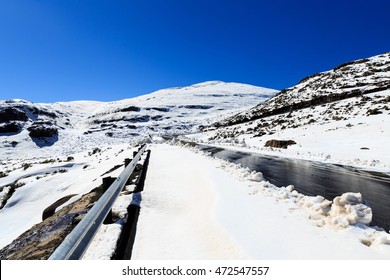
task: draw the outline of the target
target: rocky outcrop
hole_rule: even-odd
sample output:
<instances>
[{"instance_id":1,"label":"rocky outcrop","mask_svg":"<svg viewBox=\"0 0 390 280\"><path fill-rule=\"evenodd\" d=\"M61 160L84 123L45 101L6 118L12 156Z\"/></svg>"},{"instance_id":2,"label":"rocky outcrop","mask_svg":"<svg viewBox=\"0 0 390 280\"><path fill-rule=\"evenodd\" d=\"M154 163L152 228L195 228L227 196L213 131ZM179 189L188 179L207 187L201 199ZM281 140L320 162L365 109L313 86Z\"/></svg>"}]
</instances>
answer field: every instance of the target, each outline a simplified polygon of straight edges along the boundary
<instances>
[{"instance_id":1,"label":"rocky outcrop","mask_svg":"<svg viewBox=\"0 0 390 280\"><path fill-rule=\"evenodd\" d=\"M19 109L10 107L6 107L8 108L1 108L0 111L0 122L19 121L27 121L28 119L26 112L23 111Z\"/></svg>"},{"instance_id":2,"label":"rocky outcrop","mask_svg":"<svg viewBox=\"0 0 390 280\"><path fill-rule=\"evenodd\" d=\"M118 110L118 112L140 112L141 110L141 108L136 106L128 106L130 107L126 107Z\"/></svg>"},{"instance_id":3,"label":"rocky outcrop","mask_svg":"<svg viewBox=\"0 0 390 280\"><path fill-rule=\"evenodd\" d=\"M10 123L0 124L0 133L18 133L22 129L22 125L16 122L8 122Z\"/></svg>"},{"instance_id":4,"label":"rocky outcrop","mask_svg":"<svg viewBox=\"0 0 390 280\"><path fill-rule=\"evenodd\" d=\"M49 138L58 135L58 130L56 127L43 124L35 124L28 128L29 134L30 137L35 138Z\"/></svg>"}]
</instances>

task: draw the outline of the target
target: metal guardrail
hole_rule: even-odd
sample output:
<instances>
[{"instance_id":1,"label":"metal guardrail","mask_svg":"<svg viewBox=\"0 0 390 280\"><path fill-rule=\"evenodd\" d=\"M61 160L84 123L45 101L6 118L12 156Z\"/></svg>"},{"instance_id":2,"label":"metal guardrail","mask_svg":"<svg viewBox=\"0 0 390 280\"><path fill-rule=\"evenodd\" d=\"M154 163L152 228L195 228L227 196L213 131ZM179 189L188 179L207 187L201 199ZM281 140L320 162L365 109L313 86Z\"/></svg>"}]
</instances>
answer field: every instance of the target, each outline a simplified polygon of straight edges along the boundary
<instances>
[{"instance_id":1,"label":"metal guardrail","mask_svg":"<svg viewBox=\"0 0 390 280\"><path fill-rule=\"evenodd\" d=\"M63 241L57 248L49 258L49 260L74 260L81 259L97 231L105 219L121 191L134 170L138 161L140 160L141 156L146 151L146 145L141 147L141 148L124 170L117 178L114 182L100 198L79 223Z\"/></svg>"}]
</instances>

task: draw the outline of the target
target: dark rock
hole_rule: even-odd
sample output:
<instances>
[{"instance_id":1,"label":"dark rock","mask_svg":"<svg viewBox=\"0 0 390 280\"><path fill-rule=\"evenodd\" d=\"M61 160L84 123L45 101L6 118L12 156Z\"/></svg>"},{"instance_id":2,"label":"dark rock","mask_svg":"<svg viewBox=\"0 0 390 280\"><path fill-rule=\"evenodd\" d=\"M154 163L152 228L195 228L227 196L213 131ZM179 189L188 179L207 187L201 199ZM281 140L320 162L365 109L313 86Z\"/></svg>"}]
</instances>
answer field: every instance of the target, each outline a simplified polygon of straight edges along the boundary
<instances>
[{"instance_id":1,"label":"dark rock","mask_svg":"<svg viewBox=\"0 0 390 280\"><path fill-rule=\"evenodd\" d=\"M368 96L362 96L360 100L363 101L367 102L368 101L372 101L372 98Z\"/></svg>"},{"instance_id":2,"label":"dark rock","mask_svg":"<svg viewBox=\"0 0 390 280\"><path fill-rule=\"evenodd\" d=\"M382 112L377 108L372 108L374 109L370 109L367 111L367 115L375 115L382 114Z\"/></svg>"},{"instance_id":3,"label":"dark rock","mask_svg":"<svg viewBox=\"0 0 390 280\"><path fill-rule=\"evenodd\" d=\"M14 122L9 122L11 123L1 124L0 125L0 133L18 133L22 129L22 125L18 123Z\"/></svg>"},{"instance_id":4,"label":"dark rock","mask_svg":"<svg viewBox=\"0 0 390 280\"><path fill-rule=\"evenodd\" d=\"M58 135L58 130L57 128L52 126L38 125L34 125L30 127L29 126L28 131L30 131L29 136L33 138L49 138Z\"/></svg>"},{"instance_id":5,"label":"dark rock","mask_svg":"<svg viewBox=\"0 0 390 280\"><path fill-rule=\"evenodd\" d=\"M28 119L26 112L16 108L8 107L9 108L4 108L0 109L0 122L19 121L27 121Z\"/></svg>"},{"instance_id":6,"label":"dark rock","mask_svg":"<svg viewBox=\"0 0 390 280\"><path fill-rule=\"evenodd\" d=\"M215 106L207 105L186 105L182 107L185 107L183 108L190 109L198 109L207 110L212 108Z\"/></svg>"},{"instance_id":7,"label":"dark rock","mask_svg":"<svg viewBox=\"0 0 390 280\"><path fill-rule=\"evenodd\" d=\"M57 118L57 114L53 112L43 110L36 108L35 109L35 113L38 115L43 115L53 118Z\"/></svg>"},{"instance_id":8,"label":"dark rock","mask_svg":"<svg viewBox=\"0 0 390 280\"><path fill-rule=\"evenodd\" d=\"M128 106L130 107L123 108L118 111L120 112L138 112L142 109L140 107L134 106Z\"/></svg>"},{"instance_id":9,"label":"dark rock","mask_svg":"<svg viewBox=\"0 0 390 280\"><path fill-rule=\"evenodd\" d=\"M169 112L170 110L169 108L161 107L152 107L150 108L146 108L146 110L155 110L161 112Z\"/></svg>"},{"instance_id":10,"label":"dark rock","mask_svg":"<svg viewBox=\"0 0 390 280\"><path fill-rule=\"evenodd\" d=\"M163 119L163 116L161 115L155 115L157 116L153 116L150 118L154 121L159 121Z\"/></svg>"},{"instance_id":11,"label":"dark rock","mask_svg":"<svg viewBox=\"0 0 390 280\"><path fill-rule=\"evenodd\" d=\"M136 116L122 119L125 121L132 122L132 123L143 122L148 122L150 120L150 116L146 115L142 115L144 116Z\"/></svg>"},{"instance_id":12,"label":"dark rock","mask_svg":"<svg viewBox=\"0 0 390 280\"><path fill-rule=\"evenodd\" d=\"M279 140L271 139L273 140L268 140L265 145L265 147L281 148L286 149L289 145L293 145L297 143L296 142L292 140Z\"/></svg>"}]
</instances>

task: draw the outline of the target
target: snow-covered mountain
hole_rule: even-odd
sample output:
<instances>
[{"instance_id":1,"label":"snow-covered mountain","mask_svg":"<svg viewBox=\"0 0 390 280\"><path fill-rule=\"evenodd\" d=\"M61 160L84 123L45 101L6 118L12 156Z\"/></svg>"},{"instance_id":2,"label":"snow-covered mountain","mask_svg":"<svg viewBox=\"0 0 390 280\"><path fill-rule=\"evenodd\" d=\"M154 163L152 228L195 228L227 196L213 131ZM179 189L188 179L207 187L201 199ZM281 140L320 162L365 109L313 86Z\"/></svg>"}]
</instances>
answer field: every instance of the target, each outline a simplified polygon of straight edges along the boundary
<instances>
[{"instance_id":1,"label":"snow-covered mountain","mask_svg":"<svg viewBox=\"0 0 390 280\"><path fill-rule=\"evenodd\" d=\"M186 87L165 89L139 97L111 102L82 101L64 102L49 104L37 104L22 100L10 100L0 101L0 147L3 151L2 156L7 158L20 157L36 157L43 154L45 157L49 151L68 153L85 149L103 142L108 144L123 143L146 135L163 134L179 134L197 131L200 126L209 124L244 109L252 107L274 95L278 91L270 89L236 83L228 83L217 81L212 81Z\"/></svg>"},{"instance_id":2,"label":"snow-covered mountain","mask_svg":"<svg viewBox=\"0 0 390 280\"><path fill-rule=\"evenodd\" d=\"M197 130L200 125L206 125L225 116L227 116L241 109L266 100L274 95L278 91L259 87L235 83L228 83L212 81L181 88L173 88L165 89L146 95L135 98L110 103L97 109L88 118L89 132L107 130L114 131L113 136L118 135L120 138L122 134L118 128L129 128L134 133L149 133L153 132L162 133L175 133L182 134ZM115 122L116 126L112 126Z\"/></svg>"},{"instance_id":3,"label":"snow-covered mountain","mask_svg":"<svg viewBox=\"0 0 390 280\"><path fill-rule=\"evenodd\" d=\"M206 129L208 140L215 143L234 142L250 146L254 146L264 152L282 154L295 157L324 160L351 165L390 167L390 153L383 153L383 149L390 140L390 133L387 126L390 120L390 52L380 55L343 64L331 70L313 75L304 79L296 85L283 90L268 100L250 109L215 123ZM271 140L291 141L284 143L297 144L289 146L286 150L282 149L274 150L265 145L277 146L279 142Z\"/></svg>"}]
</instances>

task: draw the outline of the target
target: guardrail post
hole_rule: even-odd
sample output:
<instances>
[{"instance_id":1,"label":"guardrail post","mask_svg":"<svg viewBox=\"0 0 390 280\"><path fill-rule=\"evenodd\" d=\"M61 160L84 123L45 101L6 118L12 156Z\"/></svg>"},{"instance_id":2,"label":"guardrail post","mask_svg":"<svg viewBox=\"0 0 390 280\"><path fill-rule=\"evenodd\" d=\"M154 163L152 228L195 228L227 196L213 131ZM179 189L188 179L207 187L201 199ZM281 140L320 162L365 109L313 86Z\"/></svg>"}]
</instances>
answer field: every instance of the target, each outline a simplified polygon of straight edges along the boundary
<instances>
[{"instance_id":1,"label":"guardrail post","mask_svg":"<svg viewBox=\"0 0 390 280\"><path fill-rule=\"evenodd\" d=\"M144 185L147 171L149 163L150 155L151 151L149 150L147 150L147 154L145 160L143 164L143 169L142 169L140 174L136 182L136 187L134 191L135 192L142 192L144 188Z\"/></svg>"},{"instance_id":2,"label":"guardrail post","mask_svg":"<svg viewBox=\"0 0 390 280\"><path fill-rule=\"evenodd\" d=\"M102 181L103 193L107 191L107 190L112 184L116 179L115 177L109 177L111 176L102 178ZM109 224L113 223L112 212L112 210L110 210L105 219L103 223L104 224Z\"/></svg>"},{"instance_id":3,"label":"guardrail post","mask_svg":"<svg viewBox=\"0 0 390 280\"><path fill-rule=\"evenodd\" d=\"M127 166L131 161L131 159L127 158L125 158L124 162L126 168Z\"/></svg>"},{"instance_id":4,"label":"guardrail post","mask_svg":"<svg viewBox=\"0 0 390 280\"><path fill-rule=\"evenodd\" d=\"M115 252L114 259L117 260L130 260L131 258L133 246L135 239L137 224L140 211L140 206L130 204L127 209L127 215L128 215L126 223L121 234L121 236L116 253Z\"/></svg>"}]
</instances>

